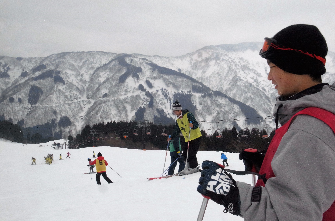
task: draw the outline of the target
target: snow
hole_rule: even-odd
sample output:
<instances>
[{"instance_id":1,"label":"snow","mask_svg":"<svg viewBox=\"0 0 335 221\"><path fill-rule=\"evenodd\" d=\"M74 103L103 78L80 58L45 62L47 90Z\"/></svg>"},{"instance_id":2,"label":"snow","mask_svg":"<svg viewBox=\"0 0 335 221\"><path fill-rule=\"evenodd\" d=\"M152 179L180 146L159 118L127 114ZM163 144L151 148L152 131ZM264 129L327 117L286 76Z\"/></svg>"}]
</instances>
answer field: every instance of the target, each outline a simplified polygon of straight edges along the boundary
<instances>
[{"instance_id":1,"label":"snow","mask_svg":"<svg viewBox=\"0 0 335 221\"><path fill-rule=\"evenodd\" d=\"M179 177L172 177L167 179L148 181L147 178L159 176L162 172L166 154L165 150L139 150L114 147L94 147L79 149L64 149L56 150L51 147L52 142L44 144L23 144L0 140L0 166L2 170L0 177L0 206L1 210L0 221L24 220L28 221L91 220L98 218L102 220L127 220L146 221L150 220L169 221L192 221L196 220L201 206L203 197L196 190L200 173ZM102 186L96 185L95 174L83 174L89 171L87 159L93 157L93 150L96 154L101 152L113 170L107 166L107 176L115 183L109 184L101 177ZM244 219L223 212L223 207L210 200L203 220L222 220L239 221ZM199 151L197 161L210 160L221 163L220 152L209 152ZM230 169L243 170L244 166L235 153L226 153ZM242 176L232 175L236 180L246 182L250 184L252 180L251 176ZM50 165L44 163L44 156L50 153L54 155L54 162ZM31 165L32 156L36 158L37 165ZM166 165L170 164L170 158L168 153ZM65 158L70 151L70 158ZM58 160L61 153L63 160ZM118 176L118 172L122 177Z\"/></svg>"}]
</instances>

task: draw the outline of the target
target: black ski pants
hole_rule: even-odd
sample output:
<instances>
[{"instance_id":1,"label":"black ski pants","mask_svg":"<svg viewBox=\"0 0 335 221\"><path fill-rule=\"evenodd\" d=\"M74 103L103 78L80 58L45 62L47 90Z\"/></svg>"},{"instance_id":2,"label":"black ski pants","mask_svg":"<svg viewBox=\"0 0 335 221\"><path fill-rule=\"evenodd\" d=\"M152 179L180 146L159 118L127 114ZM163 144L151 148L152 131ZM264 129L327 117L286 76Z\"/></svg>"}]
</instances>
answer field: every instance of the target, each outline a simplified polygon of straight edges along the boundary
<instances>
[{"instance_id":1,"label":"black ski pants","mask_svg":"<svg viewBox=\"0 0 335 221\"><path fill-rule=\"evenodd\" d=\"M189 164L190 168L196 168L198 165L198 163L196 155L199 149L201 138L200 136L199 138L192 140L188 142L185 142L183 146L183 151L182 156L186 159ZM187 155L187 151L188 153L188 158ZM189 148L188 146L189 144Z\"/></svg>"},{"instance_id":2,"label":"black ski pants","mask_svg":"<svg viewBox=\"0 0 335 221\"><path fill-rule=\"evenodd\" d=\"M90 173L91 173L95 172L93 170L94 166L90 166Z\"/></svg>"},{"instance_id":3,"label":"black ski pants","mask_svg":"<svg viewBox=\"0 0 335 221\"><path fill-rule=\"evenodd\" d=\"M99 184L101 184L100 179L101 174L105 180L109 183L112 183L112 181L107 177L106 172L100 172L102 173L98 173L96 174L96 178L97 184L101 185Z\"/></svg>"},{"instance_id":4,"label":"black ski pants","mask_svg":"<svg viewBox=\"0 0 335 221\"><path fill-rule=\"evenodd\" d=\"M224 158L223 163L222 165L225 166L225 162L227 166L229 166L226 158L225 160Z\"/></svg>"},{"instance_id":5,"label":"black ski pants","mask_svg":"<svg viewBox=\"0 0 335 221\"><path fill-rule=\"evenodd\" d=\"M185 167L185 158L182 156L179 157L178 153L175 150L174 152L170 152L171 159L171 163L168 171L168 175L173 175L174 173L175 168L177 164L178 161L179 163L179 167L178 172L181 172Z\"/></svg>"}]
</instances>

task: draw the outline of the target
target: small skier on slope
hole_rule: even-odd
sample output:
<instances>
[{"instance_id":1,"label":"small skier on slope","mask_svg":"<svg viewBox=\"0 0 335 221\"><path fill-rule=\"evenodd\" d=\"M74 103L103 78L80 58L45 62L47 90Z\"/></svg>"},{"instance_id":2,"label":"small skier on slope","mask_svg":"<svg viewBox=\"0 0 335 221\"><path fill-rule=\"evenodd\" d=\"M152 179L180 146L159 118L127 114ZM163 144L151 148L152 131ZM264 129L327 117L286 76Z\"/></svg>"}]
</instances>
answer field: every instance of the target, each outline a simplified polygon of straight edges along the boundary
<instances>
[{"instance_id":1,"label":"small skier on slope","mask_svg":"<svg viewBox=\"0 0 335 221\"><path fill-rule=\"evenodd\" d=\"M221 153L221 158L223 162L223 164L224 166L226 162L226 166L229 166L227 160L228 160L227 156L223 153Z\"/></svg>"},{"instance_id":2,"label":"small skier on slope","mask_svg":"<svg viewBox=\"0 0 335 221\"><path fill-rule=\"evenodd\" d=\"M182 171L184 169L185 165L185 160L181 153L180 137L178 136L171 140L174 142L170 142L169 145L171 160L171 164L168 171L168 175L173 175L174 173L175 168L177 164L177 162L179 162L179 166L178 173Z\"/></svg>"},{"instance_id":3,"label":"small skier on slope","mask_svg":"<svg viewBox=\"0 0 335 221\"><path fill-rule=\"evenodd\" d=\"M94 173L93 168L95 167L94 163L92 166L90 163L92 162L90 158L88 158L89 164L90 165L86 165L89 166L90 172L90 173Z\"/></svg>"},{"instance_id":4,"label":"small skier on slope","mask_svg":"<svg viewBox=\"0 0 335 221\"><path fill-rule=\"evenodd\" d=\"M36 160L33 156L32 158L32 162L31 165L35 164L36 166Z\"/></svg>"}]
</instances>

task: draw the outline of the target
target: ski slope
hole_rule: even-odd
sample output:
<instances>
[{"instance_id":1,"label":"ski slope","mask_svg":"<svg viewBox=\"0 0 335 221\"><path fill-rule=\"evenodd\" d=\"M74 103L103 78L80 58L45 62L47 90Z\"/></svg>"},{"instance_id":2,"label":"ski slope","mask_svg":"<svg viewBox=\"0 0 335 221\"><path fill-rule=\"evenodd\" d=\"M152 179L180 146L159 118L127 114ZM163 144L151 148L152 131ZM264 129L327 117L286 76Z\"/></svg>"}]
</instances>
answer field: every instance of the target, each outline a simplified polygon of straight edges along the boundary
<instances>
[{"instance_id":1,"label":"ski slope","mask_svg":"<svg viewBox=\"0 0 335 221\"><path fill-rule=\"evenodd\" d=\"M166 154L164 150L142 150L126 149L115 147L94 147L79 149L64 149L56 150L51 147L52 142L45 144L21 144L0 140L0 167L2 171L0 175L0 206L1 210L0 221L61 221L85 221L97 219L119 221L147 221L151 220L164 221L193 221L197 219L203 198L196 190L200 173L179 177L172 177L167 179L148 181L146 178L160 176L163 170L164 160ZM113 170L107 167L107 176L115 183L109 184L101 177L102 186L96 185L95 174L83 174L89 172L87 159L93 157L93 150L96 154L100 151ZM221 212L224 208L213 201L209 201L203 221L218 220L241 221L242 218ZM210 160L221 163L220 152L207 152L201 151L197 154L199 163L205 160ZM238 159L238 154L226 153L230 169L243 170L245 165ZM232 175L236 180L251 183L253 178L249 175L243 176ZM44 163L44 156L50 153L54 155L54 162L50 165ZM31 165L31 157L36 157L36 165ZM170 164L170 158L168 153L166 165ZM71 158L66 158L66 154L69 150ZM63 160L58 160L61 153ZM122 177L118 176L118 172Z\"/></svg>"}]
</instances>

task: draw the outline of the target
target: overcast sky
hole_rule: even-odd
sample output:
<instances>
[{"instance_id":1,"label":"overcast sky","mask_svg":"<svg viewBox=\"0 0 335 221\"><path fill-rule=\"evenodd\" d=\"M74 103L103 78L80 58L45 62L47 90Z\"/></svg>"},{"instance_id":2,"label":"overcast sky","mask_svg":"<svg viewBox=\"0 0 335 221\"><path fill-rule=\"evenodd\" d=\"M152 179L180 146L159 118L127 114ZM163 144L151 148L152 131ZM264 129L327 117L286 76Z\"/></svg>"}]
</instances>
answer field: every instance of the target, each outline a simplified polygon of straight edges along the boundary
<instances>
[{"instance_id":1,"label":"overcast sky","mask_svg":"<svg viewBox=\"0 0 335 221\"><path fill-rule=\"evenodd\" d=\"M192 52L209 45L232 44L244 42L262 42L265 37L271 37L286 26L299 23L312 24L317 26L326 38L329 50L335 52L335 0L277 0L139 0L0 0L0 55L18 57L34 57L47 56L55 53L77 51L101 51L119 53L138 53L147 55L178 56Z\"/></svg>"}]
</instances>

